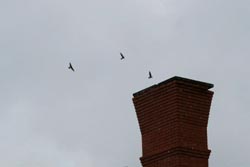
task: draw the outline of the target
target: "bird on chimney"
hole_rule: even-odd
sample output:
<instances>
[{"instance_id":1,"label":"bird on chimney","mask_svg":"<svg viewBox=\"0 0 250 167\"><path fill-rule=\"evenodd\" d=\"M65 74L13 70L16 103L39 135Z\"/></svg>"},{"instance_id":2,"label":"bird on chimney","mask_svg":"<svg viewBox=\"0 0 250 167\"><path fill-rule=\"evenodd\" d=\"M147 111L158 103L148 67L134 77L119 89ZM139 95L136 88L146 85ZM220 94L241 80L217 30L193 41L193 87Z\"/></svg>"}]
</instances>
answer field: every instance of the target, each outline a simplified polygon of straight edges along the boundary
<instances>
[{"instance_id":1,"label":"bird on chimney","mask_svg":"<svg viewBox=\"0 0 250 167\"><path fill-rule=\"evenodd\" d=\"M124 55L121 53L120 52L121 58L121 60L125 59Z\"/></svg>"},{"instance_id":2,"label":"bird on chimney","mask_svg":"<svg viewBox=\"0 0 250 167\"><path fill-rule=\"evenodd\" d=\"M68 69L70 69L74 72L75 71L71 63L69 63L69 65Z\"/></svg>"},{"instance_id":3,"label":"bird on chimney","mask_svg":"<svg viewBox=\"0 0 250 167\"><path fill-rule=\"evenodd\" d=\"M149 70L149 74L148 79L154 78L153 77L150 71Z\"/></svg>"}]
</instances>

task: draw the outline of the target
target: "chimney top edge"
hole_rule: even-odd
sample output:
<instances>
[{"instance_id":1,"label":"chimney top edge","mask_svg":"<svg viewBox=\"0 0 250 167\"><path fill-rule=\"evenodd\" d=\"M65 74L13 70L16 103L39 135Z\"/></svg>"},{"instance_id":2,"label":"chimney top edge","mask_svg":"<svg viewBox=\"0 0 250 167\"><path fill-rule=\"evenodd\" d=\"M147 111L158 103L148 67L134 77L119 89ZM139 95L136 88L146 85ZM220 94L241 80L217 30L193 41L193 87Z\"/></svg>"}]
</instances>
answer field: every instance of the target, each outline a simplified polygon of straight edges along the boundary
<instances>
[{"instance_id":1,"label":"chimney top edge","mask_svg":"<svg viewBox=\"0 0 250 167\"><path fill-rule=\"evenodd\" d=\"M173 77L168 79L157 84L151 86L135 93L133 95L134 97L140 95L149 91L152 89L156 88L156 87L170 83L175 81L179 82L177 81L182 81L182 82L190 84L204 89L210 89L214 87L214 85L213 84L204 82L191 79L181 77L177 76L175 76Z\"/></svg>"}]
</instances>

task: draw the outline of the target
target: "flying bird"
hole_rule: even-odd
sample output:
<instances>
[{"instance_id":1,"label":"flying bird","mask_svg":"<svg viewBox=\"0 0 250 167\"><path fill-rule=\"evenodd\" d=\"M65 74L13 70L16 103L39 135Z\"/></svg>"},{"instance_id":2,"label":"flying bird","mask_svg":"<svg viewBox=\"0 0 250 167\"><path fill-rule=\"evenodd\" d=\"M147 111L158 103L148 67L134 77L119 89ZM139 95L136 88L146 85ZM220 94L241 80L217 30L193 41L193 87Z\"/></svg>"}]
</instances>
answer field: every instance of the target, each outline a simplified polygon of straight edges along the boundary
<instances>
[{"instance_id":1,"label":"flying bird","mask_svg":"<svg viewBox=\"0 0 250 167\"><path fill-rule=\"evenodd\" d=\"M154 78L153 77L150 71L149 70L149 74L148 79Z\"/></svg>"},{"instance_id":2,"label":"flying bird","mask_svg":"<svg viewBox=\"0 0 250 167\"><path fill-rule=\"evenodd\" d=\"M125 59L124 55L121 53L120 52L121 58L121 60Z\"/></svg>"},{"instance_id":3,"label":"flying bird","mask_svg":"<svg viewBox=\"0 0 250 167\"><path fill-rule=\"evenodd\" d=\"M69 63L69 65L68 69L70 69L74 72L75 71L74 68L73 68L71 63Z\"/></svg>"}]
</instances>

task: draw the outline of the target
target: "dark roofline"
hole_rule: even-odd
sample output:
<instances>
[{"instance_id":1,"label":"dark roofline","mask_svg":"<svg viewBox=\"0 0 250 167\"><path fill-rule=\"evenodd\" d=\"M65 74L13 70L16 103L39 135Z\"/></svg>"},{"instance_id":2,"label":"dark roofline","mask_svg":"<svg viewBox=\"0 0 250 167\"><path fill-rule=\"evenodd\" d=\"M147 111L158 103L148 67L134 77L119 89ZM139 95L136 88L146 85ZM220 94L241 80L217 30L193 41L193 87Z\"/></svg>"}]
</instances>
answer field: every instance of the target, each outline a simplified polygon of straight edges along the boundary
<instances>
[{"instance_id":1,"label":"dark roofline","mask_svg":"<svg viewBox=\"0 0 250 167\"><path fill-rule=\"evenodd\" d=\"M153 88L163 85L167 84L174 81L180 81L191 84L195 86L197 86L204 89L210 89L214 87L214 85L210 83L203 82L190 79L177 76L175 76L171 78L157 84L151 86L135 93L133 95L134 97L150 90Z\"/></svg>"}]
</instances>

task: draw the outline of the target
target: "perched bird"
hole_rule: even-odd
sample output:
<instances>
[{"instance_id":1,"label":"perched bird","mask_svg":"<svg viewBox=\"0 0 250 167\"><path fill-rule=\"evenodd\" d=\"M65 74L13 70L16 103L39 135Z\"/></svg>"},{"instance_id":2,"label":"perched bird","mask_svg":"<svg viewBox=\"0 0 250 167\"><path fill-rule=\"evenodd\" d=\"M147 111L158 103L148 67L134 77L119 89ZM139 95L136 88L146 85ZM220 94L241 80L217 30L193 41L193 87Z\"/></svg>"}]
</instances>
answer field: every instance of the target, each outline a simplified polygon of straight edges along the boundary
<instances>
[{"instance_id":1,"label":"perched bird","mask_svg":"<svg viewBox=\"0 0 250 167\"><path fill-rule=\"evenodd\" d=\"M75 71L74 68L73 68L71 63L69 63L69 65L68 69L70 69L74 72Z\"/></svg>"},{"instance_id":2,"label":"perched bird","mask_svg":"<svg viewBox=\"0 0 250 167\"><path fill-rule=\"evenodd\" d=\"M153 77L150 71L149 70L149 74L148 79L154 78Z\"/></svg>"},{"instance_id":3,"label":"perched bird","mask_svg":"<svg viewBox=\"0 0 250 167\"><path fill-rule=\"evenodd\" d=\"M121 58L121 60L125 59L124 55L121 53L120 52Z\"/></svg>"}]
</instances>

